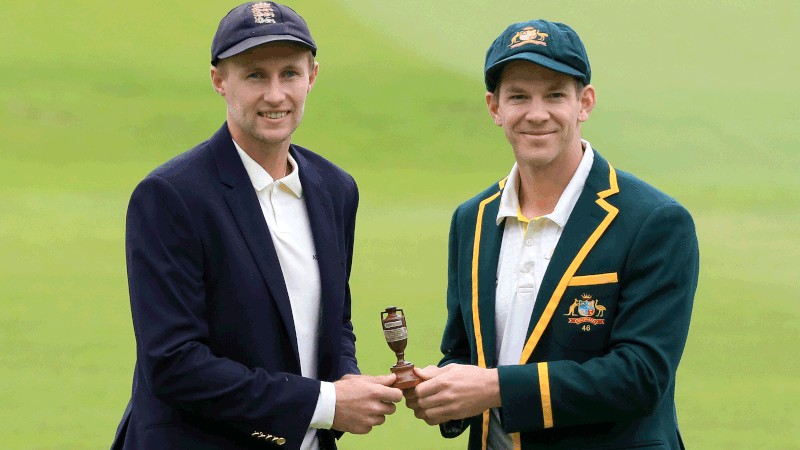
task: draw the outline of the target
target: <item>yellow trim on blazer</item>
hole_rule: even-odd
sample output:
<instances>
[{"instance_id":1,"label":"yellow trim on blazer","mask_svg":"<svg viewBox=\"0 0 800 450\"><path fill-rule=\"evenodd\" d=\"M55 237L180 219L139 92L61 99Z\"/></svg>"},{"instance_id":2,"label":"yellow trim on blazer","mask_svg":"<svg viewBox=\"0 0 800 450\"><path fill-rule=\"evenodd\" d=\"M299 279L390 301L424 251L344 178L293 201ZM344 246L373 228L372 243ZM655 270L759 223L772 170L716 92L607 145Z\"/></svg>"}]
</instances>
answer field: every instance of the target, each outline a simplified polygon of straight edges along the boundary
<instances>
[{"instance_id":1,"label":"yellow trim on blazer","mask_svg":"<svg viewBox=\"0 0 800 450\"><path fill-rule=\"evenodd\" d=\"M609 163L609 180L610 188L598 193L597 204L607 211L607 215L584 244L565 272L550 299L525 346L520 361L521 365L526 363L539 341L545 329L549 323L567 286L584 259L619 212L617 208L606 202L605 198L619 192L616 173L613 167ZM550 421L548 422L546 411L544 423L545 429L553 426L552 411L550 407ZM549 378L547 392L542 389L542 400L544 405L545 394L550 400L549 385ZM540 367L540 385L541 383L541 365Z\"/></svg>"},{"instance_id":2,"label":"yellow trim on blazer","mask_svg":"<svg viewBox=\"0 0 800 450\"><path fill-rule=\"evenodd\" d=\"M476 348L478 355L478 366L486 369L485 355L483 349L483 343L480 322L478 302L478 267L479 261L480 239L482 228L483 213L486 205L495 199L500 195L508 177L506 177L499 182L499 191L480 203L477 216L476 226L473 249L472 270L472 317L475 336ZM482 450L487 450L487 445L490 410L483 412Z\"/></svg>"},{"instance_id":3,"label":"yellow trim on blazer","mask_svg":"<svg viewBox=\"0 0 800 450\"><path fill-rule=\"evenodd\" d=\"M498 182L499 191L480 203L477 216L473 249L472 272L472 313L473 325L478 356L478 366L486 369L485 355L483 349L483 343L481 331L478 302L478 267L479 261L480 239L482 228L483 213L486 205L498 197L501 194L508 176ZM482 450L487 450L487 445L490 410L483 412Z\"/></svg>"},{"instance_id":4,"label":"yellow trim on blazer","mask_svg":"<svg viewBox=\"0 0 800 450\"><path fill-rule=\"evenodd\" d=\"M552 406L550 396L549 378L547 362L540 362L537 365L541 395L541 399L544 422L544 428L549 428L553 427L552 410ZM521 450L521 436L519 432L512 434L513 450Z\"/></svg>"},{"instance_id":5,"label":"yellow trim on blazer","mask_svg":"<svg viewBox=\"0 0 800 450\"><path fill-rule=\"evenodd\" d=\"M580 286L595 285L617 283L618 281L618 277L617 273L605 273L601 274L582 276L576 276L571 279L568 286Z\"/></svg>"},{"instance_id":6,"label":"yellow trim on blazer","mask_svg":"<svg viewBox=\"0 0 800 450\"><path fill-rule=\"evenodd\" d=\"M478 304L478 275L479 255L483 215L486 204L490 202L499 196L499 192L482 201L479 205L473 248L472 269L472 314L473 324L476 342L476 348L478 355L478 366L486 368L480 323Z\"/></svg>"},{"instance_id":7,"label":"yellow trim on blazer","mask_svg":"<svg viewBox=\"0 0 800 450\"><path fill-rule=\"evenodd\" d=\"M521 450L521 437L519 432L517 432L512 434L513 449L516 450Z\"/></svg>"},{"instance_id":8,"label":"yellow trim on blazer","mask_svg":"<svg viewBox=\"0 0 800 450\"><path fill-rule=\"evenodd\" d=\"M548 368L547 362L539 362L537 365L541 395L541 400L543 411L544 428L549 428L553 427L552 405L551 401Z\"/></svg>"}]
</instances>

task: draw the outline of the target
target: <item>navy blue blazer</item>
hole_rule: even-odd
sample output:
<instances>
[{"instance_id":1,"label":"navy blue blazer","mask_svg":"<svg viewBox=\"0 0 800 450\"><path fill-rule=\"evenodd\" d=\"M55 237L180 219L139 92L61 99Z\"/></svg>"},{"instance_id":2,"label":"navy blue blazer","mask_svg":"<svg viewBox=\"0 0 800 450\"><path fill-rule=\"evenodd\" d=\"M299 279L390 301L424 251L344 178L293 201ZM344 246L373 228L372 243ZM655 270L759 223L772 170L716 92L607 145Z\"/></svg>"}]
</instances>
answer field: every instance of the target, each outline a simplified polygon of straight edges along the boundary
<instances>
[{"instance_id":1,"label":"navy blue blazer","mask_svg":"<svg viewBox=\"0 0 800 450\"><path fill-rule=\"evenodd\" d=\"M256 193L225 125L211 138L153 171L133 191L127 214L126 249L131 306L137 352L132 397L118 429L112 449L186 449L299 448L311 420L319 394L320 381L301 377L298 348L289 298L277 256ZM298 165L321 275L321 315L319 339L318 379L332 382L349 373L357 373L349 284L358 193L354 178L317 154L293 144L289 149ZM334 431L321 429L318 434L322 448L335 449Z\"/></svg>"}]
</instances>

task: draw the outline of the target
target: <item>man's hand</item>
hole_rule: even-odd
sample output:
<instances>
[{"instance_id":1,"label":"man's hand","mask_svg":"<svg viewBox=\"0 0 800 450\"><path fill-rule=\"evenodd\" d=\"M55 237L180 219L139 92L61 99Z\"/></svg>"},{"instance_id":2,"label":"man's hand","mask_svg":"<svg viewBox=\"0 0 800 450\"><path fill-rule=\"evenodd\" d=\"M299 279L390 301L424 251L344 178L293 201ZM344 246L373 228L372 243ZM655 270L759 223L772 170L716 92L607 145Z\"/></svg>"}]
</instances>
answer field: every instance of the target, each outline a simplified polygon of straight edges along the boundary
<instances>
[{"instance_id":1,"label":"man's hand","mask_svg":"<svg viewBox=\"0 0 800 450\"><path fill-rule=\"evenodd\" d=\"M471 365L450 364L444 367L429 366L421 370L415 368L416 372L424 381L412 389L405 390L406 404L409 408L413 409L416 417L423 420L430 425L436 425L447 421L471 417L482 413L489 408L501 406L501 402L498 373L497 369L486 369Z\"/></svg>"},{"instance_id":2,"label":"man's hand","mask_svg":"<svg viewBox=\"0 0 800 450\"><path fill-rule=\"evenodd\" d=\"M396 382L396 375L391 374L382 376L346 375L334 383L336 391L336 401L335 414L332 429L357 434L367 434L373 427L385 423L385 415L390 415L395 412L396 408L394 404L402 400L402 393L399 389L387 387Z\"/></svg>"}]
</instances>

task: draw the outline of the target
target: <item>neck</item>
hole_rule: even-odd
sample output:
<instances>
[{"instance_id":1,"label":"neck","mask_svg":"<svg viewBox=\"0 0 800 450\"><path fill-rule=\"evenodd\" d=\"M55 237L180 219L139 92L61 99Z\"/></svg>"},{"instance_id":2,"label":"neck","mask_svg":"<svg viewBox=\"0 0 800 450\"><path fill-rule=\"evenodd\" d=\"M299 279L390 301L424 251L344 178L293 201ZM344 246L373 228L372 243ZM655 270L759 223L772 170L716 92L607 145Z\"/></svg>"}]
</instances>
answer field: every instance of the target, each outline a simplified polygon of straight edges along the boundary
<instances>
[{"instance_id":1,"label":"neck","mask_svg":"<svg viewBox=\"0 0 800 450\"><path fill-rule=\"evenodd\" d=\"M564 157L553 161L549 165L539 166L518 162L519 180L519 189L518 194L521 213L526 217L530 218L539 217L553 212L561 196L578 168L583 155L582 145L579 152L571 152Z\"/></svg>"},{"instance_id":2,"label":"neck","mask_svg":"<svg viewBox=\"0 0 800 450\"><path fill-rule=\"evenodd\" d=\"M246 154L267 171L274 180L278 180L286 176L291 172L291 168L288 162L290 139L281 142L276 144L267 143L253 138L239 131L228 127L233 138Z\"/></svg>"}]
</instances>

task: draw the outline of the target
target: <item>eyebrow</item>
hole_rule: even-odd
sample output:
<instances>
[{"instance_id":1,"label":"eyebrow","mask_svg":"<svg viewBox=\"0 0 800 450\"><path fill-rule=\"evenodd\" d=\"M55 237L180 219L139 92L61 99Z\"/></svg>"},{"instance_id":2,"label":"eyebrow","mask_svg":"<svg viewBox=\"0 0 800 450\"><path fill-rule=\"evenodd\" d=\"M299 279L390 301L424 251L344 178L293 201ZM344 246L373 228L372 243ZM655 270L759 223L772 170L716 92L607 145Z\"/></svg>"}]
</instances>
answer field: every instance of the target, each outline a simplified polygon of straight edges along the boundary
<instances>
[{"instance_id":1,"label":"eyebrow","mask_svg":"<svg viewBox=\"0 0 800 450\"><path fill-rule=\"evenodd\" d=\"M556 81L551 84L548 88L548 89L552 91L564 89L567 87L568 82L566 80L562 80L560 81Z\"/></svg>"}]
</instances>

